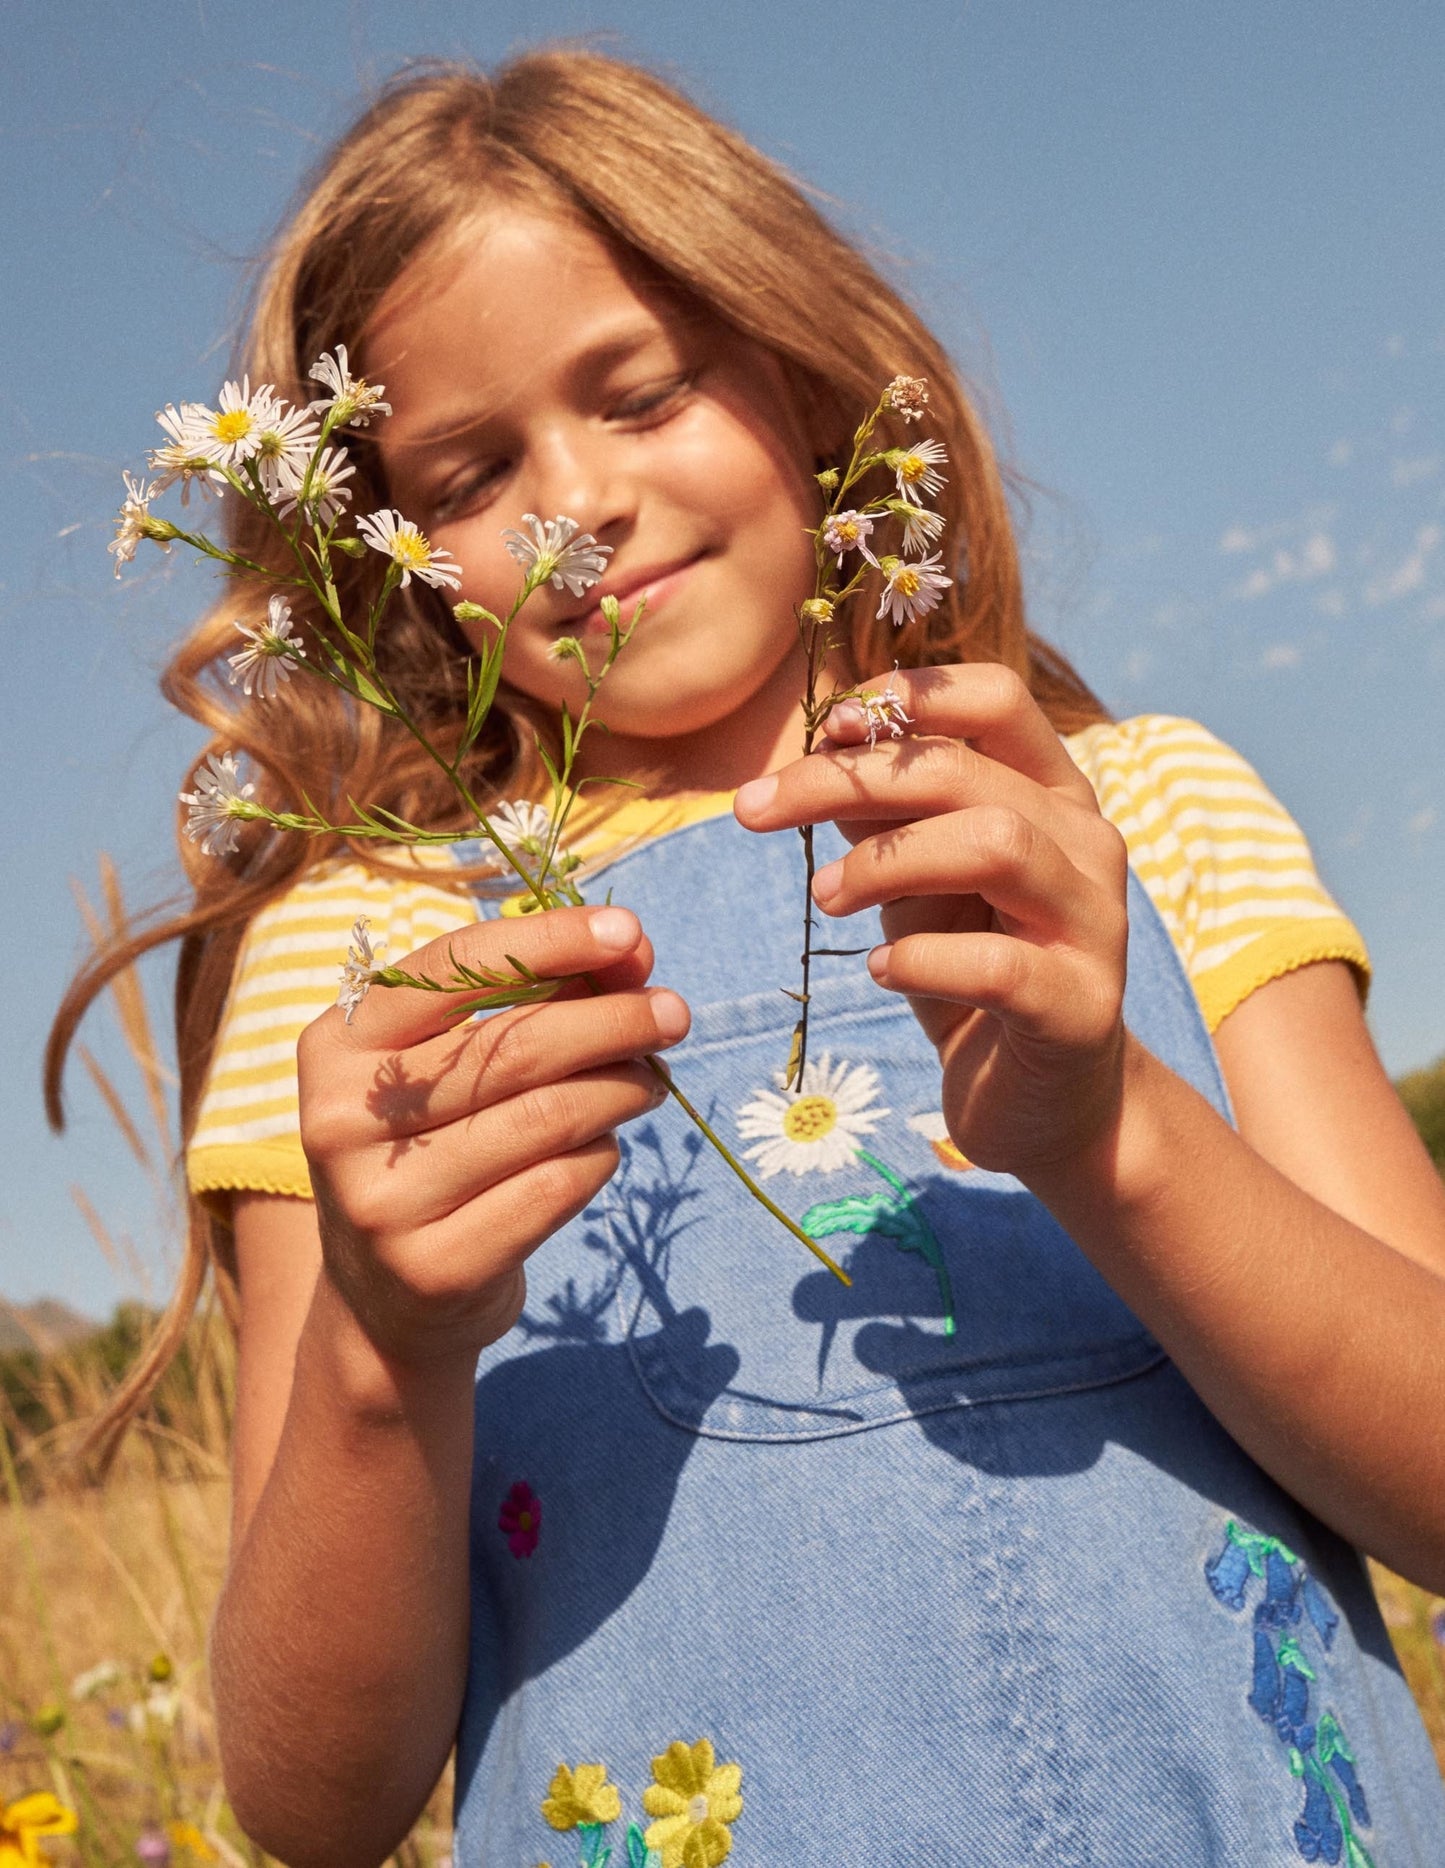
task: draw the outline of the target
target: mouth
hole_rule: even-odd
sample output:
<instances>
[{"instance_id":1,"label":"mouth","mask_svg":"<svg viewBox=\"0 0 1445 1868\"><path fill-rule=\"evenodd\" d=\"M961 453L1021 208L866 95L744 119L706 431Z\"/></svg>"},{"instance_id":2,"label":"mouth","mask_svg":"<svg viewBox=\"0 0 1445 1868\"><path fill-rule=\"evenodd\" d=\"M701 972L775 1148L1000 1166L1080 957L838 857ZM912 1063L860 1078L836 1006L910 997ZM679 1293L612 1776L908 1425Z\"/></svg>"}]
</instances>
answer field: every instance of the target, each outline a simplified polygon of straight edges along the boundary
<instances>
[{"instance_id":1,"label":"mouth","mask_svg":"<svg viewBox=\"0 0 1445 1868\"><path fill-rule=\"evenodd\" d=\"M624 628L629 622L639 600L645 600L644 618L650 618L672 598L707 554L699 552L691 556L640 568L625 578L606 580L594 589L592 602L589 608L562 619L557 626L559 633L582 636L608 632L608 625L601 609L602 600L611 595L619 602Z\"/></svg>"}]
</instances>

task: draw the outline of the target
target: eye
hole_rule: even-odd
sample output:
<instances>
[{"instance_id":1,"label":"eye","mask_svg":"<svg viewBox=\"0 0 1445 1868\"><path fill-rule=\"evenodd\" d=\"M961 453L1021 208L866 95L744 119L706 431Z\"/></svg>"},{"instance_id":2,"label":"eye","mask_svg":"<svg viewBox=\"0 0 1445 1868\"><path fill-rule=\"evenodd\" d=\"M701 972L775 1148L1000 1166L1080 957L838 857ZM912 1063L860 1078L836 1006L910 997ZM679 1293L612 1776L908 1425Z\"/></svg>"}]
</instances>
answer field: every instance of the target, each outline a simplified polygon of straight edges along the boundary
<instances>
[{"instance_id":1,"label":"eye","mask_svg":"<svg viewBox=\"0 0 1445 1868\"><path fill-rule=\"evenodd\" d=\"M506 460L494 460L469 468L429 501L433 523L440 523L458 517L483 496L500 480L507 467Z\"/></svg>"},{"instance_id":2,"label":"eye","mask_svg":"<svg viewBox=\"0 0 1445 1868\"><path fill-rule=\"evenodd\" d=\"M651 385L630 394L613 407L610 419L623 422L644 422L650 417L664 417L683 401L695 385L700 372L693 369L678 374L659 384Z\"/></svg>"}]
</instances>

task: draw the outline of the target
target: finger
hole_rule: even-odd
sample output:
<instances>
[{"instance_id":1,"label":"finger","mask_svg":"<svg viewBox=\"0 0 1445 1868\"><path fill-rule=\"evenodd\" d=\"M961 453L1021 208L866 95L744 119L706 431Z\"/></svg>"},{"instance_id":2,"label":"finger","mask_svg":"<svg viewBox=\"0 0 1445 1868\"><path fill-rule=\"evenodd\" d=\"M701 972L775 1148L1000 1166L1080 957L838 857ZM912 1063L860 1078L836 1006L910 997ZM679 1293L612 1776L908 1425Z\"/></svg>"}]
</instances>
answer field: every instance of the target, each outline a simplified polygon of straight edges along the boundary
<instances>
[{"instance_id":1,"label":"finger","mask_svg":"<svg viewBox=\"0 0 1445 1868\"><path fill-rule=\"evenodd\" d=\"M955 934L919 933L873 950L868 959L869 972L878 984L916 999L969 1006L996 1017L1021 1037L1043 1043L1075 1046L1099 1042L1117 1025L1120 989L1109 968L1079 963L1079 957L999 933Z\"/></svg>"},{"instance_id":2,"label":"finger","mask_svg":"<svg viewBox=\"0 0 1445 1868\"><path fill-rule=\"evenodd\" d=\"M637 949L644 937L636 916L626 909L609 906L600 908L562 908L529 916L482 922L434 940L406 961L407 972L445 984L454 981L456 964L512 979L521 977L511 963L515 959L540 979L555 979L612 969ZM339 1010L325 1014L315 1027L334 1040L345 1036L358 1049L400 1049L428 1040L455 1023L458 1005L476 993L433 992L401 987L370 989L348 1024Z\"/></svg>"},{"instance_id":3,"label":"finger","mask_svg":"<svg viewBox=\"0 0 1445 1868\"><path fill-rule=\"evenodd\" d=\"M829 916L843 916L911 896L974 894L987 901L1009 928L1037 939L1086 939L1100 931L1099 917L1111 907L1050 836L1022 814L1001 806L983 806L895 826L860 843L844 857L817 872L813 887L814 900Z\"/></svg>"},{"instance_id":4,"label":"finger","mask_svg":"<svg viewBox=\"0 0 1445 1868\"><path fill-rule=\"evenodd\" d=\"M375 1146L347 1198L348 1211L355 1225L382 1234L403 1223L409 1232L447 1216L479 1194L544 1161L569 1154L613 1132L621 1124L654 1111L667 1093L666 1084L644 1065L632 1063L548 1083L421 1136Z\"/></svg>"},{"instance_id":5,"label":"finger","mask_svg":"<svg viewBox=\"0 0 1445 1868\"><path fill-rule=\"evenodd\" d=\"M669 1047L685 1036L691 1018L685 1001L665 988L610 993L520 1008L464 1024L436 1038L367 1063L369 1078L360 1093L350 1080L338 1091L334 1116L344 1127L348 1145L373 1139L396 1139L437 1129L504 1100L588 1070L630 1061ZM317 1143L317 1115L313 1110L307 1140Z\"/></svg>"},{"instance_id":6,"label":"finger","mask_svg":"<svg viewBox=\"0 0 1445 1868\"><path fill-rule=\"evenodd\" d=\"M968 741L981 754L1080 801L1093 799L1092 787L1069 755L1060 738L1022 678L1001 664L981 663L898 671L885 678L887 689L910 720L906 731L914 736L936 735ZM869 723L862 705L851 701L834 710L823 726L834 743L856 745L866 738ZM880 684L869 684L874 693L885 691Z\"/></svg>"}]
</instances>

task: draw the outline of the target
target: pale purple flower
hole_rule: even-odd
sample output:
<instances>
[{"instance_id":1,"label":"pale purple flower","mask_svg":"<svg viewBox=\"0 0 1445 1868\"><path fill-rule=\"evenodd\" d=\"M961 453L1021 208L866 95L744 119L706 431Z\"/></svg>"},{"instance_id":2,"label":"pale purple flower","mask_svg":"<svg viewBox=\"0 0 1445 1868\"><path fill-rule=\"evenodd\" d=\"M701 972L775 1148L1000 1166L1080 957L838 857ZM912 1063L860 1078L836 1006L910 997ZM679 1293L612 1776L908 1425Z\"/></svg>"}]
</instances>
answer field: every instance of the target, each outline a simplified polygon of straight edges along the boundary
<instances>
[{"instance_id":1,"label":"pale purple flower","mask_svg":"<svg viewBox=\"0 0 1445 1868\"><path fill-rule=\"evenodd\" d=\"M894 689L892 675L882 693L865 693L856 697L862 709L870 748L874 747L880 734L885 731L895 740L903 738L905 727L912 724L912 719L904 710L901 698ZM899 671L895 662L894 673Z\"/></svg>"},{"instance_id":2,"label":"pale purple flower","mask_svg":"<svg viewBox=\"0 0 1445 1868\"><path fill-rule=\"evenodd\" d=\"M871 563L876 565L877 561L867 542L874 528L875 519L860 511L848 510L831 516L824 524L822 536L826 550L836 554L837 564L841 567L844 555L851 550L857 549Z\"/></svg>"},{"instance_id":3,"label":"pale purple flower","mask_svg":"<svg viewBox=\"0 0 1445 1868\"><path fill-rule=\"evenodd\" d=\"M887 557L880 563L886 577L877 615L881 620L886 614L896 628L928 613L939 604L944 590L954 581L942 571L941 555L934 554L921 560L908 561Z\"/></svg>"},{"instance_id":4,"label":"pale purple flower","mask_svg":"<svg viewBox=\"0 0 1445 1868\"><path fill-rule=\"evenodd\" d=\"M945 521L942 515L930 509L913 505L906 501L895 503L893 510L904 522L902 548L905 553L922 552L935 543L945 529Z\"/></svg>"},{"instance_id":5,"label":"pale purple flower","mask_svg":"<svg viewBox=\"0 0 1445 1868\"><path fill-rule=\"evenodd\" d=\"M278 491L283 495L277 508L278 516L286 518L302 503L313 522L322 528L332 526L352 492L344 484L356 471L343 448L328 446L312 464L306 456L294 471L288 466L280 477ZM303 503L301 497L309 465L309 485Z\"/></svg>"},{"instance_id":6,"label":"pale purple flower","mask_svg":"<svg viewBox=\"0 0 1445 1868\"><path fill-rule=\"evenodd\" d=\"M273 401L271 420L262 428L255 453L256 463L264 491L272 499L300 484L319 436L320 424L309 408L289 405L277 399Z\"/></svg>"},{"instance_id":7,"label":"pale purple flower","mask_svg":"<svg viewBox=\"0 0 1445 1868\"><path fill-rule=\"evenodd\" d=\"M432 587L459 587L462 574L461 568L449 552L433 548L423 533L398 510L384 509L374 514L360 517L357 522L358 530L366 543L393 560L401 569L400 586L407 587L413 574Z\"/></svg>"},{"instance_id":8,"label":"pale purple flower","mask_svg":"<svg viewBox=\"0 0 1445 1868\"><path fill-rule=\"evenodd\" d=\"M921 503L920 495L935 495L945 485L945 477L937 471L938 465L947 461L947 453L943 443L926 438L906 448L890 449L884 458L895 473L899 497L915 505Z\"/></svg>"},{"instance_id":9,"label":"pale purple flower","mask_svg":"<svg viewBox=\"0 0 1445 1868\"><path fill-rule=\"evenodd\" d=\"M357 918L352 928L352 944L342 968L342 977L337 1003L343 1010L348 1024L381 970L376 963L379 947L374 947L369 935L369 918L363 915Z\"/></svg>"},{"instance_id":10,"label":"pale purple flower","mask_svg":"<svg viewBox=\"0 0 1445 1868\"><path fill-rule=\"evenodd\" d=\"M238 384L228 380L223 386L216 411L202 404L183 405L188 417L189 436L197 442L197 452L211 459L216 466L237 468L257 454L264 433L276 426L280 407L270 384L251 390L248 375Z\"/></svg>"},{"instance_id":11,"label":"pale purple flower","mask_svg":"<svg viewBox=\"0 0 1445 1868\"><path fill-rule=\"evenodd\" d=\"M179 794L179 801L190 808L184 832L191 841L199 840L204 855L223 855L233 853L238 847L240 822L256 813L246 804L254 795L254 784L241 785L236 753L211 754L195 774L196 791Z\"/></svg>"},{"instance_id":12,"label":"pale purple flower","mask_svg":"<svg viewBox=\"0 0 1445 1868\"><path fill-rule=\"evenodd\" d=\"M504 529L502 536L507 551L539 585L548 579L556 589L566 589L574 598L582 595L598 583L606 570L612 547L598 544L592 534L581 533L578 522L562 515L545 524L534 513L523 514L522 522L532 530L530 539L514 528Z\"/></svg>"},{"instance_id":13,"label":"pale purple flower","mask_svg":"<svg viewBox=\"0 0 1445 1868\"><path fill-rule=\"evenodd\" d=\"M290 678L292 657L305 658L302 637L289 633L292 621L290 607L278 594L269 598L267 620L254 628L237 619L236 627L249 645L228 658L231 685L241 682L243 693L265 699L273 698L281 684Z\"/></svg>"},{"instance_id":14,"label":"pale purple flower","mask_svg":"<svg viewBox=\"0 0 1445 1868\"><path fill-rule=\"evenodd\" d=\"M155 484L147 485L127 472L122 474L127 494L117 518L115 536L106 548L115 558L115 576L120 578L123 565L133 561L139 540L146 535L146 525L149 518L149 502L159 490ZM163 544L163 548L169 550L169 544Z\"/></svg>"},{"instance_id":15,"label":"pale purple flower","mask_svg":"<svg viewBox=\"0 0 1445 1868\"><path fill-rule=\"evenodd\" d=\"M347 347L338 343L333 354L324 353L308 372L309 378L323 383L331 390L331 396L315 400L310 406L313 412L334 412L333 426L348 425L365 428L373 415L391 415L391 405L382 400L385 385L371 385L363 378L355 378L350 374Z\"/></svg>"},{"instance_id":16,"label":"pale purple flower","mask_svg":"<svg viewBox=\"0 0 1445 1868\"><path fill-rule=\"evenodd\" d=\"M225 479L206 450L203 424L210 413L204 404L183 401L179 407L169 404L156 414L156 420L170 439L165 445L149 452L148 463L158 476L153 492L163 492L180 481L182 505L188 505L192 481L198 482L202 492L220 497L225 486Z\"/></svg>"}]
</instances>

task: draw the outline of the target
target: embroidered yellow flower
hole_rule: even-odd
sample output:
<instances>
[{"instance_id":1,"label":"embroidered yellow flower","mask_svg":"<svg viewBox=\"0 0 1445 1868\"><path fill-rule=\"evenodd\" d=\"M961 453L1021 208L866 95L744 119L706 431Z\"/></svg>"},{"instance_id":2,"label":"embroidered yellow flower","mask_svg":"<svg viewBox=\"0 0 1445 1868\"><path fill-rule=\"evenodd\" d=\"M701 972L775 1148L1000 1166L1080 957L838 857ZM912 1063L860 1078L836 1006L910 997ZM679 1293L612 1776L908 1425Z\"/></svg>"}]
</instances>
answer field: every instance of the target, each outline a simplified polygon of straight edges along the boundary
<instances>
[{"instance_id":1,"label":"embroidered yellow flower","mask_svg":"<svg viewBox=\"0 0 1445 1868\"><path fill-rule=\"evenodd\" d=\"M214 1862L220 1859L218 1853L196 1825L188 1821L174 1821L166 1825L166 1834L173 1845L187 1850L197 1859L203 1862Z\"/></svg>"},{"instance_id":2,"label":"embroidered yellow flower","mask_svg":"<svg viewBox=\"0 0 1445 1868\"><path fill-rule=\"evenodd\" d=\"M560 1831L570 1830L583 1825L603 1825L618 1819L621 1807L618 1791L607 1779L606 1766L582 1763L572 1770L564 1764L558 1766L540 1810L550 1826Z\"/></svg>"},{"instance_id":3,"label":"embroidered yellow flower","mask_svg":"<svg viewBox=\"0 0 1445 1868\"><path fill-rule=\"evenodd\" d=\"M65 1808L51 1792L35 1792L21 1798L15 1803L0 1806L0 1868L35 1868L46 1860L38 1845L39 1838L74 1834L79 1826L75 1811Z\"/></svg>"},{"instance_id":4,"label":"embroidered yellow flower","mask_svg":"<svg viewBox=\"0 0 1445 1868\"><path fill-rule=\"evenodd\" d=\"M644 1791L642 1802L648 1814L659 1819L651 1824L644 1835L647 1846L661 1852L662 1868L716 1868L729 1855L732 1840L729 1826L742 1813L743 1801L739 1794L741 1767L736 1764L715 1765L713 1745L705 1737L690 1747L678 1740L652 1762L654 1782Z\"/></svg>"}]
</instances>

